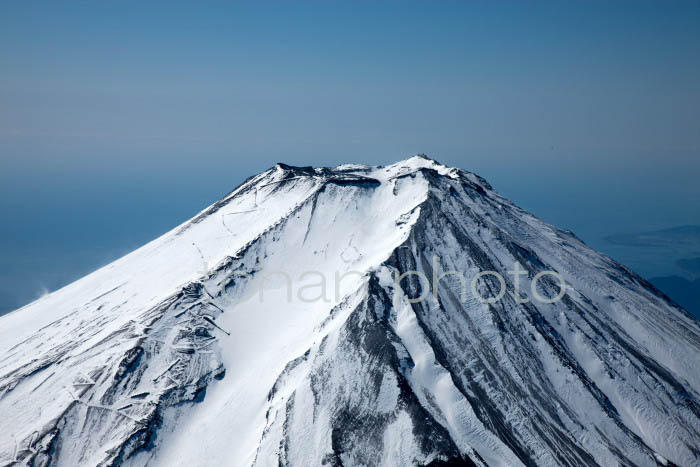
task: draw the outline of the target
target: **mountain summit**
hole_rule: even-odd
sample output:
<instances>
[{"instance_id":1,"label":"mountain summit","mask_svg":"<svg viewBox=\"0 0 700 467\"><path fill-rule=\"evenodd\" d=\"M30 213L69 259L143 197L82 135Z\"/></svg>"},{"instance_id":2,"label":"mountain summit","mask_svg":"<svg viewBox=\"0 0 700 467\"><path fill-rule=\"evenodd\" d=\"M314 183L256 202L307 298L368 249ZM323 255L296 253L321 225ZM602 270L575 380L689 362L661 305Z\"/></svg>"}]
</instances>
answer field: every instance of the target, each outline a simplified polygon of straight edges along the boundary
<instances>
[{"instance_id":1,"label":"mountain summit","mask_svg":"<svg viewBox=\"0 0 700 467\"><path fill-rule=\"evenodd\" d=\"M389 166L342 165L334 168L294 167L280 164L252 178L190 220L139 249L64 288L0 318L0 465L99 466L585 466L700 466L700 324L641 277L582 243L574 234L545 223L497 194L483 178L418 155Z\"/></svg>"}]
</instances>

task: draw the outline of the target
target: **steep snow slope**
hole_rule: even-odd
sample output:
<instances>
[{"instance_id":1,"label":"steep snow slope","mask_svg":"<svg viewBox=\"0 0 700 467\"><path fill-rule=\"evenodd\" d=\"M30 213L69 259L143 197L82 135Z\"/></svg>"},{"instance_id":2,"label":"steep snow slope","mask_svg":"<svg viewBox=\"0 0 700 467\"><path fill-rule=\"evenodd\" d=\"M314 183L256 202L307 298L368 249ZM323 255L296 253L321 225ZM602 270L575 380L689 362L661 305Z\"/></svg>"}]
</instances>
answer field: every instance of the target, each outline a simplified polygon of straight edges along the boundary
<instances>
[{"instance_id":1,"label":"steep snow slope","mask_svg":"<svg viewBox=\"0 0 700 467\"><path fill-rule=\"evenodd\" d=\"M346 165L327 170L279 165L251 179L188 222L121 259L0 319L0 465L292 465L499 465L700 465L700 325L641 278L586 246L571 233L546 224L499 196L479 176L419 156L385 167ZM521 301L509 293L490 305L462 292L454 274L441 278L435 296L414 273L396 285L395 276L415 270L430 278L448 271L461 271L468 285L479 271L498 271L513 291L515 262L527 273L518 276ZM537 273L556 270L569 285L562 300L550 304L535 299L530 286ZM545 275L534 289L547 298L557 294L558 284ZM476 282L483 296L500 288L493 275Z\"/></svg>"}]
</instances>

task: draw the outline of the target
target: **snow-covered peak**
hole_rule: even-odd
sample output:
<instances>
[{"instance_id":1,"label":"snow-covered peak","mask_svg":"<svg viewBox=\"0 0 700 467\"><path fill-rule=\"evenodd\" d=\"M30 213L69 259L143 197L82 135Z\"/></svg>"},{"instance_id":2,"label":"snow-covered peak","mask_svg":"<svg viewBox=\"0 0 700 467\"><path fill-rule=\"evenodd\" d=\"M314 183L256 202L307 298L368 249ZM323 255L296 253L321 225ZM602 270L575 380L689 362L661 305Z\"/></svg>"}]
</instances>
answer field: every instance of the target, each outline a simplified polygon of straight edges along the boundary
<instances>
[{"instance_id":1,"label":"snow-covered peak","mask_svg":"<svg viewBox=\"0 0 700 467\"><path fill-rule=\"evenodd\" d=\"M419 155L387 166L342 165L334 168L295 167L281 163L251 178L223 198L167 234L78 281L0 319L0 465L302 466L317 465L540 465L545 466L622 465L656 466L658 458L679 465L698 465L700 448L700 325L636 274L584 245L570 233L548 225L495 193L483 178ZM468 285L484 270L500 274L509 292L492 304L480 302L450 274L427 286L417 277L433 278L459 271ZM548 304L537 300L536 293L555 295L556 281L534 279L546 271L558 273L567 283L563 299ZM480 293L494 292L498 281L481 281L475 286ZM515 264L525 271L518 279L520 296L513 294Z\"/></svg>"},{"instance_id":2,"label":"snow-covered peak","mask_svg":"<svg viewBox=\"0 0 700 467\"><path fill-rule=\"evenodd\" d=\"M403 166L407 166L415 168L428 168L445 167L437 161L422 153L410 157L402 161L395 163L394 166L400 165Z\"/></svg>"},{"instance_id":3,"label":"snow-covered peak","mask_svg":"<svg viewBox=\"0 0 700 467\"><path fill-rule=\"evenodd\" d=\"M468 172L446 166L430 158L424 154L418 154L386 166L377 166L358 164L344 164L331 168L315 168L308 166L302 167L279 163L271 169L273 177L287 178L296 177L323 177L327 178L352 175L360 177L372 177L381 182L387 181L399 176L411 174L422 169L431 169L442 175L454 175L458 173L468 174Z\"/></svg>"}]
</instances>

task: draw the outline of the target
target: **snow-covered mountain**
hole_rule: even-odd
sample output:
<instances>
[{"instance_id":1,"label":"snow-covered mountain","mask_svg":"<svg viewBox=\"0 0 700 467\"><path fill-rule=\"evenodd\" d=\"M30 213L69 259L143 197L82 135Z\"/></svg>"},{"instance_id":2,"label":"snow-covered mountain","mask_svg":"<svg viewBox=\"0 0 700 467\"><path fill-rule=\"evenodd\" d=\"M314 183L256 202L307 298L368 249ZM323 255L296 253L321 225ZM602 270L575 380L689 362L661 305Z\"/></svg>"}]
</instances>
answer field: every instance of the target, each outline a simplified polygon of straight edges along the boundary
<instances>
[{"instance_id":1,"label":"snow-covered mountain","mask_svg":"<svg viewBox=\"0 0 700 467\"><path fill-rule=\"evenodd\" d=\"M407 466L411 465L544 466L700 466L700 324L642 278L587 246L572 233L550 226L501 197L480 176L417 156L390 166L343 165L332 169L279 165L254 177L186 223L119 260L0 319L0 465L103 466ZM458 274L449 274L430 289L417 273L430 277L457 270L469 284L483 270L500 274L509 293L493 303L483 303L473 293L465 294ZM493 274L474 282L481 297L497 296L500 284ZM561 300L540 300L558 295L560 284L550 275L536 275L555 270L568 284ZM508 273L517 267L527 272L521 275ZM409 273L397 284L396 275Z\"/></svg>"}]
</instances>

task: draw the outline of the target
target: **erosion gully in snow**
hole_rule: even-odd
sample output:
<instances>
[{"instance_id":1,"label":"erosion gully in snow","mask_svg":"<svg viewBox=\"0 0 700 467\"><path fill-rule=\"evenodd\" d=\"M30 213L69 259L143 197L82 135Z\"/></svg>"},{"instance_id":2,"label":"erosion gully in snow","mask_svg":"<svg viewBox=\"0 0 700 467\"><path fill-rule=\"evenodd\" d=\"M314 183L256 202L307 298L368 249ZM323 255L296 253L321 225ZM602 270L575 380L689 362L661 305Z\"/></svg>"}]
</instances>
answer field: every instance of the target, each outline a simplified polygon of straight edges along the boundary
<instances>
[{"instance_id":1,"label":"erosion gully in snow","mask_svg":"<svg viewBox=\"0 0 700 467\"><path fill-rule=\"evenodd\" d=\"M700 465L700 326L693 318L634 272L589 248L572 233L546 224L499 195L479 176L417 156L390 166L345 165L334 168L277 166L251 178L221 200L163 236L107 266L0 319L0 465L101 466L439 466L611 466ZM498 272L510 292L518 279L520 296L507 293L491 304L464 294L460 282L446 275L431 294L416 272L428 277L458 270L468 283L482 271ZM559 284L548 275L533 283L542 271L557 271L567 284L563 298L548 304L533 295L556 296ZM491 275L474 282L480 295L487 296L500 286ZM510 274L516 263L525 273Z\"/></svg>"}]
</instances>

